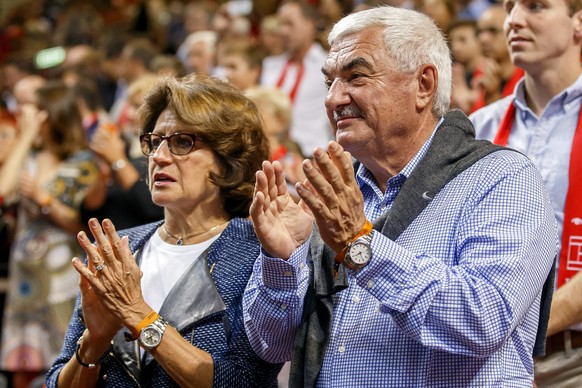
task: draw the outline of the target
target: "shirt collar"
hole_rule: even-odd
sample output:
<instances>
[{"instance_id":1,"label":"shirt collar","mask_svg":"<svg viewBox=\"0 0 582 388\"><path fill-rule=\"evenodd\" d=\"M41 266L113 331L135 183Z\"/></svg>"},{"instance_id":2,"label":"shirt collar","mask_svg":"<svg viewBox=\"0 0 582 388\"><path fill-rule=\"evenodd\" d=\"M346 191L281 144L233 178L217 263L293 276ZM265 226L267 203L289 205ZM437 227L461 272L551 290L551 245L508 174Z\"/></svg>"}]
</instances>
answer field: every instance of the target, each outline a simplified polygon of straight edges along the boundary
<instances>
[{"instance_id":1,"label":"shirt collar","mask_svg":"<svg viewBox=\"0 0 582 388\"><path fill-rule=\"evenodd\" d=\"M552 98L548 104L548 105L556 103L560 105L565 112L571 104L578 104L578 100L582 95L582 73L574 83ZM515 91L515 98L514 100L517 107L521 112L531 111L527 105L525 93L525 77L523 77L516 86Z\"/></svg>"},{"instance_id":2,"label":"shirt collar","mask_svg":"<svg viewBox=\"0 0 582 388\"><path fill-rule=\"evenodd\" d=\"M401 187L404 182L410 175L425 155L433 139L436 132L444 120L445 118L441 117L431 135L415 155L399 173L388 179L386 186L387 188L391 187L391 182L394 181L403 182L397 186ZM356 174L356 178L360 186L360 187L365 184L377 191L379 190L372 174L363 164L360 164Z\"/></svg>"}]
</instances>

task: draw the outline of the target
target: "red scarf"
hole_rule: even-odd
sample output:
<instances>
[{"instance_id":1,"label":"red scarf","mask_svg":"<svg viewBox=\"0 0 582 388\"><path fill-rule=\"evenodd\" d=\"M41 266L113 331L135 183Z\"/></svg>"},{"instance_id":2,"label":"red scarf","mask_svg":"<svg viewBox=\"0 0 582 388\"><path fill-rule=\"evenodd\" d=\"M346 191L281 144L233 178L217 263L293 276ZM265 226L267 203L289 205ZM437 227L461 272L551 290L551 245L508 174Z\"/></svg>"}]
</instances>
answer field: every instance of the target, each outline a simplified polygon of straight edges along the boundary
<instances>
[{"instance_id":1,"label":"red scarf","mask_svg":"<svg viewBox=\"0 0 582 388\"><path fill-rule=\"evenodd\" d=\"M564 221L562 235L562 245L559 262L557 285L559 287L569 281L578 271L582 269L582 108L581 108L572 144L569 168L569 181L564 212ZM500 124L500 126L493 142L496 144L505 146L507 144L512 126L515 119L516 110L513 101L509 106Z\"/></svg>"},{"instance_id":2,"label":"red scarf","mask_svg":"<svg viewBox=\"0 0 582 388\"><path fill-rule=\"evenodd\" d=\"M304 66L302 61L298 66L296 78L295 82L289 94L289 97L292 103L294 103L298 89L300 85L303 78L304 72ZM286 63L278 80L276 85L280 90L283 86L287 75L288 70L292 63L290 58Z\"/></svg>"},{"instance_id":3,"label":"red scarf","mask_svg":"<svg viewBox=\"0 0 582 388\"><path fill-rule=\"evenodd\" d=\"M519 68L515 68L514 71L510 77L503 85L500 98L506 97L512 94L517 84L524 74L523 70ZM485 91L480 89L479 94L477 99L471 108L471 113L487 105L485 98Z\"/></svg>"}]
</instances>

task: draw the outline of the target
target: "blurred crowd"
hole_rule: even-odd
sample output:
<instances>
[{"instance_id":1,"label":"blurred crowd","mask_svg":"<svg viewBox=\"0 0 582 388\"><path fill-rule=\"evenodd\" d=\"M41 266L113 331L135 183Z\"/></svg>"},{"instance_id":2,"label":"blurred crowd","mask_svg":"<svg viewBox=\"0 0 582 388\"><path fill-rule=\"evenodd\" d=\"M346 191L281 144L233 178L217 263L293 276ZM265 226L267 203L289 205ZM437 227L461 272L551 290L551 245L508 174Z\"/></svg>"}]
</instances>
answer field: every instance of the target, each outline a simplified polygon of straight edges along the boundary
<instances>
[{"instance_id":1,"label":"blurred crowd","mask_svg":"<svg viewBox=\"0 0 582 388\"><path fill-rule=\"evenodd\" d=\"M325 147L332 136L323 103L326 90L321 70L328 48L326 34L343 15L381 4L418 9L431 16L448 38L454 61L452 106L468 114L510 93L524 73L511 63L503 34L504 8L488 0L397 0L387 1L341 0L282 1L248 0L14 0L0 10L0 254L2 334L0 365L15 386L24 387L46 372L60 348L78 290L78 276L70 264L71 257L83 254L74 236L93 218L110 218L119 230L161 219L164 211L152 203L144 176L147 159L141 154L138 136L140 125L135 116L149 90L160 78L194 73L222 77L241 90L258 105L270 143L270 159L282 161L291 187L304 179L300 164L318 146Z\"/></svg>"}]
</instances>

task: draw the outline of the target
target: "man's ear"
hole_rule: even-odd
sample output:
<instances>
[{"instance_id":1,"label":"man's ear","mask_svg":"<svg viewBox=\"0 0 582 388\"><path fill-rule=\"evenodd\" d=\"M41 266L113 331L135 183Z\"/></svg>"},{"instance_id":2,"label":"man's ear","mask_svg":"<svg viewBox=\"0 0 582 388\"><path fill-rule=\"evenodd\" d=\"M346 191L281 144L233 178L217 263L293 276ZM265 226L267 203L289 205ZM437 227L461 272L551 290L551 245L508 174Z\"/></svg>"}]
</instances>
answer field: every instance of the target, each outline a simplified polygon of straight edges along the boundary
<instances>
[{"instance_id":1,"label":"man's ear","mask_svg":"<svg viewBox=\"0 0 582 388\"><path fill-rule=\"evenodd\" d=\"M582 40L582 10L578 10L572 17L574 30L574 38L576 42L581 42Z\"/></svg>"},{"instance_id":2,"label":"man's ear","mask_svg":"<svg viewBox=\"0 0 582 388\"><path fill-rule=\"evenodd\" d=\"M420 67L418 71L418 88L416 102L417 109L421 110L432 104L438 85L438 72L436 68L433 64L425 64Z\"/></svg>"}]
</instances>

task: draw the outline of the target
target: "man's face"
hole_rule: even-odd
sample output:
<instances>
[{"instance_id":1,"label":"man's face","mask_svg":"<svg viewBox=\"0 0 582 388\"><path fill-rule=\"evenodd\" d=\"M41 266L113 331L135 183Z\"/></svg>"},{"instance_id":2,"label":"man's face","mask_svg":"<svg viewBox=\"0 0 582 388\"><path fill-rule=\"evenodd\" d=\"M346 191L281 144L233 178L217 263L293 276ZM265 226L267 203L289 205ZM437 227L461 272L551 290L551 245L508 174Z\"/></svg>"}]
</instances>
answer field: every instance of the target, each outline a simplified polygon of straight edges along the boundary
<instances>
[{"instance_id":1,"label":"man's face","mask_svg":"<svg viewBox=\"0 0 582 388\"><path fill-rule=\"evenodd\" d=\"M475 28L469 25L463 25L453 29L450 33L449 36L451 47L452 56L455 61L465 65L477 58L480 54L480 45L478 41Z\"/></svg>"},{"instance_id":2,"label":"man's face","mask_svg":"<svg viewBox=\"0 0 582 388\"><path fill-rule=\"evenodd\" d=\"M303 16L299 5L291 3L281 6L278 12L278 16L280 21L281 36L285 44L287 50L293 53L306 49L313 43L315 32L315 27L313 22Z\"/></svg>"},{"instance_id":3,"label":"man's face","mask_svg":"<svg viewBox=\"0 0 582 388\"><path fill-rule=\"evenodd\" d=\"M250 67L249 63L239 54L232 54L226 56L223 60L223 66L226 77L230 84L242 90L244 90L257 85L260 73L259 69Z\"/></svg>"},{"instance_id":4,"label":"man's face","mask_svg":"<svg viewBox=\"0 0 582 388\"><path fill-rule=\"evenodd\" d=\"M361 32L344 37L336 41L330 49L328 57L322 69L328 89L325 101L326 112L338 142L355 157L362 160L374 145L379 149L385 144L397 137L409 137L408 129L415 114L416 78L417 74L404 74L395 69L394 62L385 47L382 37L382 27L368 28Z\"/></svg>"},{"instance_id":5,"label":"man's face","mask_svg":"<svg viewBox=\"0 0 582 388\"><path fill-rule=\"evenodd\" d=\"M575 40L576 29L580 27L579 17L580 10L575 16L570 16L566 0L546 0L533 2L520 0L505 0L504 5L507 15L504 25L504 31L507 44L513 63L526 70L533 66L552 66L556 63L556 59L562 58L565 53L570 53L569 58L578 58L580 53L580 43Z\"/></svg>"},{"instance_id":6,"label":"man's face","mask_svg":"<svg viewBox=\"0 0 582 388\"><path fill-rule=\"evenodd\" d=\"M509 55L503 32L503 27L505 15L503 7L493 6L482 14L477 23L478 27L478 36L483 56L499 61L507 59Z\"/></svg>"}]
</instances>

